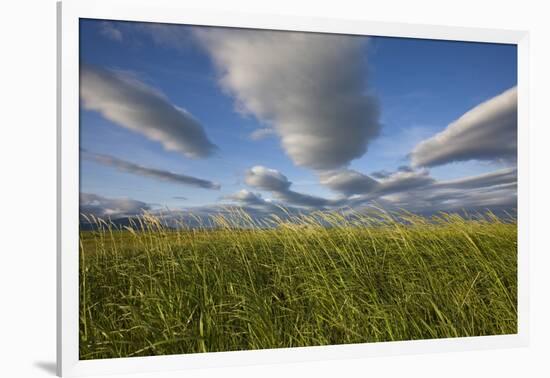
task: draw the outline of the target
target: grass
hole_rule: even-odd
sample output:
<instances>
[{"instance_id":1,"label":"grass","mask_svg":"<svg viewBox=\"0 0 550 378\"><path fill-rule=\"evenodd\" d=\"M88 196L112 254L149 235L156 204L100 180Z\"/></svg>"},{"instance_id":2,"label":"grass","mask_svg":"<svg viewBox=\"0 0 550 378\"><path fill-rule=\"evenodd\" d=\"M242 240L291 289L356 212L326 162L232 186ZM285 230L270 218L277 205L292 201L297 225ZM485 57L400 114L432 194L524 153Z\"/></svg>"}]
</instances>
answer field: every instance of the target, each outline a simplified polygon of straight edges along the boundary
<instances>
[{"instance_id":1,"label":"grass","mask_svg":"<svg viewBox=\"0 0 550 378\"><path fill-rule=\"evenodd\" d=\"M263 227L243 213L214 217L215 227L175 230L164 226L158 218L147 215L135 219L131 227L119 227L94 217L97 231L81 231L80 266L80 359L91 359L339 344L509 334L517 332L517 225L514 219L503 220L490 214L474 220L446 214L427 219L408 214L377 216L345 216L335 213L321 213L282 220L273 216L271 227Z\"/></svg>"}]
</instances>

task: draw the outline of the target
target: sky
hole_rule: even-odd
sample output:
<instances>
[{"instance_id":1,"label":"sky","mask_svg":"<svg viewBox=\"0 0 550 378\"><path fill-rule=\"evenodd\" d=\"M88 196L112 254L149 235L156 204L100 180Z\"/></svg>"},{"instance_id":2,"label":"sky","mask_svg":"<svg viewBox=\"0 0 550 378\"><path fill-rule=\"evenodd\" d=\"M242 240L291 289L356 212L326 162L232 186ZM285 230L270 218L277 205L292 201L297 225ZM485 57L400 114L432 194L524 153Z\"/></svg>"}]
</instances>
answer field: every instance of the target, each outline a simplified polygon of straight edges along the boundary
<instances>
[{"instance_id":1,"label":"sky","mask_svg":"<svg viewBox=\"0 0 550 378\"><path fill-rule=\"evenodd\" d=\"M272 214L279 206L300 211L379 207L425 213L447 211L514 210L517 198L517 49L514 45L238 29L80 19L80 140L81 156L80 189L81 213L112 218L132 216L143 211L212 214L234 205L258 215Z\"/></svg>"}]
</instances>

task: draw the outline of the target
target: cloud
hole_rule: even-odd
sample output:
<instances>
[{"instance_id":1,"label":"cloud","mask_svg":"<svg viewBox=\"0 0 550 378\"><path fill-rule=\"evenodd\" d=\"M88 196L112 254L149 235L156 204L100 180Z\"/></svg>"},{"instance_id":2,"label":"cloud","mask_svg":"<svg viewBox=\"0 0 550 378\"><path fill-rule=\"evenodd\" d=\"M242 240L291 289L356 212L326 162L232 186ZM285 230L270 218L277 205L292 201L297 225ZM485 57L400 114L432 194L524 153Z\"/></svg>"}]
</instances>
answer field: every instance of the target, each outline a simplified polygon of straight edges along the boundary
<instances>
[{"instance_id":1,"label":"cloud","mask_svg":"<svg viewBox=\"0 0 550 378\"><path fill-rule=\"evenodd\" d=\"M136 200L128 198L109 198L100 196L96 194L86 193L80 193L80 213L87 216L93 215L102 218L117 218L133 216L141 214L144 211L150 210L151 208L149 204Z\"/></svg>"},{"instance_id":2,"label":"cloud","mask_svg":"<svg viewBox=\"0 0 550 378\"><path fill-rule=\"evenodd\" d=\"M496 209L500 208L511 209L517 207L517 190L514 188L495 186L487 188L483 188L479 190L471 191L464 193L463 201L454 208L464 208L465 203L469 209Z\"/></svg>"},{"instance_id":3,"label":"cloud","mask_svg":"<svg viewBox=\"0 0 550 378\"><path fill-rule=\"evenodd\" d=\"M120 42L123 40L123 35L121 31L117 28L110 22L105 21L100 23L99 28L100 26L100 33L107 38L108 38L115 41Z\"/></svg>"},{"instance_id":4,"label":"cloud","mask_svg":"<svg viewBox=\"0 0 550 378\"><path fill-rule=\"evenodd\" d=\"M169 182L202 188L220 190L220 185L211 181L198 178L182 174L177 174L169 171L146 167L127 161L109 155L93 153L83 150L80 153L82 158L96 162L100 164L112 167L124 172Z\"/></svg>"},{"instance_id":5,"label":"cloud","mask_svg":"<svg viewBox=\"0 0 550 378\"><path fill-rule=\"evenodd\" d=\"M413 150L410 156L413 166L431 167L459 161L476 160L515 160L517 155L517 88L513 87L499 95L477 106L463 115L459 119L448 125L446 129L432 137L419 143Z\"/></svg>"},{"instance_id":6,"label":"cloud","mask_svg":"<svg viewBox=\"0 0 550 378\"><path fill-rule=\"evenodd\" d=\"M517 168L507 168L475 176L464 177L452 180L438 181L431 177L428 170L412 170L404 166L393 172L385 172L382 179L377 180L359 172L348 170L325 173L320 176L320 182L331 189L346 196L336 201L329 202L328 206L359 208L368 204L375 204L389 210L394 209L404 209L418 213L429 214L440 211L457 211L462 210L475 211L513 209L517 207Z\"/></svg>"},{"instance_id":7,"label":"cloud","mask_svg":"<svg viewBox=\"0 0 550 378\"><path fill-rule=\"evenodd\" d=\"M127 198L107 198L94 194L80 193L80 212L86 214L104 218L119 219L138 215L145 211L158 216L167 221L169 225L176 227L183 225L194 227L201 225L208 227L214 226L212 216L222 214L232 216L241 211L245 211L262 226L268 225L274 214L286 220L289 215L310 214L316 210L338 209L342 211L352 208L356 211L362 211L372 205L389 210L406 210L424 215L430 215L442 211L450 211L455 212L464 210L469 214L490 210L496 213L513 210L517 207L516 171L512 169L504 169L494 172L452 180L428 183L426 179L422 186L410 186L410 178L400 175L395 176L391 182L406 182L400 188L411 188L398 191L393 187L392 191L385 191L382 182L370 193L335 199L328 199L295 192L290 189L291 184L285 189L285 185L270 185L255 179L253 183L261 182L262 188L271 188L270 192L278 201L264 199L261 194L244 189L221 199L236 202L230 205L216 204L178 209L151 209L151 204ZM282 182L291 182L277 170L256 170L256 175L264 173L272 177L276 177ZM426 171L417 172L417 176L426 176Z\"/></svg>"},{"instance_id":8,"label":"cloud","mask_svg":"<svg viewBox=\"0 0 550 378\"><path fill-rule=\"evenodd\" d=\"M322 208L328 206L335 206L338 200L333 200L297 192L290 189L291 183L285 175L274 169L267 168L262 166L254 166L246 172L245 179L245 183L250 186L258 189L268 191L272 193L274 197L283 202L283 205L291 204L296 206Z\"/></svg>"},{"instance_id":9,"label":"cloud","mask_svg":"<svg viewBox=\"0 0 550 378\"><path fill-rule=\"evenodd\" d=\"M453 180L442 181L435 184L436 187L441 188L466 189L471 189L495 186L509 185L517 186L517 168L508 168L476 176L472 176Z\"/></svg>"},{"instance_id":10,"label":"cloud","mask_svg":"<svg viewBox=\"0 0 550 378\"><path fill-rule=\"evenodd\" d=\"M353 170L349 170L335 171L322 173L320 177L320 183L335 191L345 194L345 195L362 194L368 193L374 191L379 186L379 182L368 176Z\"/></svg>"},{"instance_id":11,"label":"cloud","mask_svg":"<svg viewBox=\"0 0 550 378\"><path fill-rule=\"evenodd\" d=\"M296 206L314 208L322 208L336 206L339 200L332 200L320 197L302 193L296 192L292 190L288 190L281 192L274 192L275 197L284 203L292 204Z\"/></svg>"},{"instance_id":12,"label":"cloud","mask_svg":"<svg viewBox=\"0 0 550 378\"><path fill-rule=\"evenodd\" d=\"M381 195L390 193L406 191L429 185L435 183L435 179L432 178L427 170L413 171L406 171L400 170L384 178L379 181L379 186L376 191Z\"/></svg>"},{"instance_id":13,"label":"cloud","mask_svg":"<svg viewBox=\"0 0 550 378\"><path fill-rule=\"evenodd\" d=\"M258 206L258 205L263 206L270 204L270 203L262 198L261 194L251 192L245 189L243 189L235 193L224 197L222 199L234 201L245 205Z\"/></svg>"},{"instance_id":14,"label":"cloud","mask_svg":"<svg viewBox=\"0 0 550 378\"><path fill-rule=\"evenodd\" d=\"M286 152L297 165L322 170L338 168L346 165L352 160L360 157L366 152L368 143L379 134L380 127L378 100L367 93L366 38L360 37L311 33L207 28L195 30L195 34L212 58L219 72L219 80L223 89L235 98L237 109L243 113L252 115L276 131Z\"/></svg>"},{"instance_id":15,"label":"cloud","mask_svg":"<svg viewBox=\"0 0 550 378\"><path fill-rule=\"evenodd\" d=\"M406 166L400 167L394 172L389 172L384 178L377 180L369 176L353 170L347 170L324 172L320 174L320 183L342 195L334 199L319 197L293 191L291 181L279 171L261 166L255 166L248 170L245 176L245 183L254 188L270 192L281 206L294 206L312 209L356 208L369 204L375 204L392 209L404 209L417 212L428 213L443 211L469 209L469 210L506 208L511 209L516 207L517 189L517 168L508 168L480 175L451 180L439 181L430 176L427 169L413 170ZM262 205L267 209L265 200L259 195L244 190L228 198L246 206Z\"/></svg>"},{"instance_id":16,"label":"cloud","mask_svg":"<svg viewBox=\"0 0 550 378\"><path fill-rule=\"evenodd\" d=\"M470 176L452 180L437 181L427 176L425 184L412 188L382 193L376 200L388 208L397 208L427 214L442 211L458 211L465 210L469 212L491 210L498 211L515 209L517 205L517 168L508 168L474 176Z\"/></svg>"},{"instance_id":17,"label":"cloud","mask_svg":"<svg viewBox=\"0 0 550 378\"><path fill-rule=\"evenodd\" d=\"M276 197L278 201L267 200L262 197L260 193L254 193L245 189L243 189L233 194L223 197L223 199L233 201L242 206L256 210L260 210L268 215L271 214L280 214L282 209L297 211L292 205L302 208L307 208L311 211L312 210L323 208L331 204L331 201L326 199L301 193L295 192L289 189L279 191L273 190L269 191Z\"/></svg>"},{"instance_id":18,"label":"cloud","mask_svg":"<svg viewBox=\"0 0 550 378\"><path fill-rule=\"evenodd\" d=\"M223 199L236 202L228 207L215 205L192 208L186 210L194 215L198 212L202 218L221 213L230 215L236 211L246 211L256 220L269 220L275 214L286 220L288 216L287 212L295 215L302 214L313 214L318 210L337 210L343 214L353 208L353 213L366 211L373 206L392 211L406 210L419 214L429 216L442 211L453 212L465 212L470 215L490 210L498 214L505 215L504 211L513 211L517 206L517 190L513 178L515 173L510 168L481 175L466 177L460 179L437 182L433 178L425 179L429 176L426 171L416 172L416 179L394 172L390 190L381 183L372 192L359 195L351 195L345 198L327 199L294 192L290 188L277 191L273 190L269 191L278 201L270 201L263 199L261 195L244 189ZM399 191L396 182L401 182L403 190ZM281 182L290 182L285 178Z\"/></svg>"},{"instance_id":19,"label":"cloud","mask_svg":"<svg viewBox=\"0 0 550 378\"><path fill-rule=\"evenodd\" d=\"M320 183L328 187L333 190L348 196L353 195L368 195L368 198L378 197L390 193L404 191L432 184L436 181L430 176L428 170L414 171L400 167L398 171L394 172L383 172L374 173L379 177L379 181L369 176L353 170L346 170L327 172L320 174Z\"/></svg>"},{"instance_id":20,"label":"cloud","mask_svg":"<svg viewBox=\"0 0 550 378\"><path fill-rule=\"evenodd\" d=\"M399 166L397 170L399 171L406 172L412 172L415 170L412 167L404 165L400 165L402 166Z\"/></svg>"},{"instance_id":21,"label":"cloud","mask_svg":"<svg viewBox=\"0 0 550 378\"><path fill-rule=\"evenodd\" d=\"M239 216L240 212L244 211L259 225L263 227L272 224L273 215L277 215L281 219L286 219L290 216L310 211L291 207L283 208L263 199L257 194L244 190L227 197L240 203L236 205L215 204L175 209L165 208L153 208L151 204L129 198L109 198L89 193L80 193L80 214L81 228L90 229L91 215L107 220L108 219L119 225L125 225L129 223L127 218L139 216L145 213L158 217L165 226L178 228L183 227L216 227L214 216L224 215L233 222L240 222L240 226L246 227L250 225L247 220Z\"/></svg>"},{"instance_id":22,"label":"cloud","mask_svg":"<svg viewBox=\"0 0 550 378\"><path fill-rule=\"evenodd\" d=\"M371 173L370 175L373 177L380 179L385 178L391 175L392 173L392 172L385 170L379 170L381 171L376 171Z\"/></svg>"},{"instance_id":23,"label":"cloud","mask_svg":"<svg viewBox=\"0 0 550 378\"><path fill-rule=\"evenodd\" d=\"M212 155L216 149L215 145L209 141L202 126L190 113L172 104L164 94L138 80L130 74L101 68L81 63L80 74L80 96L85 109L99 112L104 117L120 126L141 134L154 141L161 143L166 150L178 152L190 158L202 158Z\"/></svg>"},{"instance_id":24,"label":"cloud","mask_svg":"<svg viewBox=\"0 0 550 378\"><path fill-rule=\"evenodd\" d=\"M188 198L183 196L174 196L171 198L178 200L188 200Z\"/></svg>"},{"instance_id":25,"label":"cloud","mask_svg":"<svg viewBox=\"0 0 550 378\"><path fill-rule=\"evenodd\" d=\"M517 191L515 188L496 186L466 190L452 189L442 189L434 186L427 189L396 193L384 196L377 200L387 209L404 209L414 212L424 214L431 214L442 211L450 211L454 212L463 210L469 213L480 211L483 212L487 210L495 211L510 210L517 208Z\"/></svg>"},{"instance_id":26,"label":"cloud","mask_svg":"<svg viewBox=\"0 0 550 378\"><path fill-rule=\"evenodd\" d=\"M282 192L288 190L291 184L285 175L274 169L267 168L262 166L255 166L246 171L245 183L250 186L263 190L277 192Z\"/></svg>"}]
</instances>

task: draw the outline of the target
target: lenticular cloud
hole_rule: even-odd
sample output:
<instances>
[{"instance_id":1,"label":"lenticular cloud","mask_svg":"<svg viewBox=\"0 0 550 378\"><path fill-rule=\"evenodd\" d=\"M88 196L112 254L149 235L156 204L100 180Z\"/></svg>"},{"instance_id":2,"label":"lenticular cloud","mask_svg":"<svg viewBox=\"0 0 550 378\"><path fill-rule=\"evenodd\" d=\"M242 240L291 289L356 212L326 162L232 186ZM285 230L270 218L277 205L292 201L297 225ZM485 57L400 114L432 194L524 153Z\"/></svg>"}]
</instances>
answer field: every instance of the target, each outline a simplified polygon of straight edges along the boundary
<instances>
[{"instance_id":1,"label":"lenticular cloud","mask_svg":"<svg viewBox=\"0 0 550 378\"><path fill-rule=\"evenodd\" d=\"M212 29L196 30L196 35L211 56L219 72L219 78L222 88L236 99L237 108L244 113L251 114L274 129L280 137L284 150L297 165L322 170L339 168L366 153L368 142L378 135L380 128L378 103L374 97L366 93L366 39L352 36L272 31Z\"/></svg>"},{"instance_id":2,"label":"lenticular cloud","mask_svg":"<svg viewBox=\"0 0 550 378\"><path fill-rule=\"evenodd\" d=\"M442 165L452 162L472 160L515 160L517 153L517 87L513 87L499 95L477 106L449 125L446 129L432 137L419 143L411 153L411 159L414 166L423 166L428 167Z\"/></svg>"},{"instance_id":3,"label":"lenticular cloud","mask_svg":"<svg viewBox=\"0 0 550 378\"><path fill-rule=\"evenodd\" d=\"M102 116L120 126L141 134L150 139L162 144L166 150L179 152L188 157L195 158L203 158L212 154L217 147L209 141L203 128L197 120L184 110L172 104L162 93L138 80L129 74L87 65L81 65L80 74L80 96L85 108L99 112Z\"/></svg>"}]
</instances>

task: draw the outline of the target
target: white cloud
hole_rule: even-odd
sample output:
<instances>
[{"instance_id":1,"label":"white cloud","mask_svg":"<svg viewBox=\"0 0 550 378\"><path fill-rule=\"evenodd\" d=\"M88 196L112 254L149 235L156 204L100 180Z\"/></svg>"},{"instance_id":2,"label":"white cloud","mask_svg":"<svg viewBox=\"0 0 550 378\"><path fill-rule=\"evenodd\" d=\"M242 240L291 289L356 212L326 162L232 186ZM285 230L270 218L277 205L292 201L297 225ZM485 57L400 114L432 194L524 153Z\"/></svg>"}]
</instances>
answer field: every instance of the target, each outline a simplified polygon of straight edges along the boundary
<instances>
[{"instance_id":1,"label":"white cloud","mask_svg":"<svg viewBox=\"0 0 550 378\"><path fill-rule=\"evenodd\" d=\"M297 165L320 170L339 168L365 153L369 142L378 135L380 128L378 103L373 96L366 94L366 39L361 37L308 33L250 30L209 29L196 29L196 35L212 57L219 71L220 83L224 90L235 97L238 110L254 116L276 130L281 139L283 148Z\"/></svg>"},{"instance_id":2,"label":"white cloud","mask_svg":"<svg viewBox=\"0 0 550 378\"><path fill-rule=\"evenodd\" d=\"M166 150L178 152L190 158L202 158L212 155L217 147L209 141L202 126L193 116L184 110L173 105L164 94L138 80L129 74L100 68L83 64L80 70L80 95L84 108L99 112L104 117L120 126L141 134L154 141L161 143Z\"/></svg>"},{"instance_id":3,"label":"white cloud","mask_svg":"<svg viewBox=\"0 0 550 378\"><path fill-rule=\"evenodd\" d=\"M384 138L384 148L393 156L401 157L415 146L410 156L414 169L402 166L395 172L380 171L368 175L346 168L351 161L365 154L369 143L380 132L379 107L375 98L369 94L366 79L366 39L347 36L212 28L183 28L158 24L145 27L155 43L182 49L197 43L208 52L217 68L220 87L234 98L238 111L255 117L264 124L249 135L253 141L273 135L279 136L284 150L295 164L317 170L322 184L338 193L337 199L328 199L294 191L290 180L279 171L257 165L246 172L245 181L250 187L269 192L274 200L264 199L262 195L245 189L222 198L262 216L276 213L278 206L297 206L296 211L347 206L358 207L375 202L390 208L422 212L493 208L515 208L517 199L517 169L509 169L454 180L436 181L425 168L457 161L476 160L515 160L517 146L517 93L515 87L477 106L452 123L443 131L430 138L423 129L421 136L411 137L409 130L398 144L393 134ZM128 75L118 72L95 69L102 85L92 87L88 106L120 125L138 132L163 144L166 149L178 151L190 157L203 157L211 154L215 147L206 137L202 128L188 113L171 104L163 94ZM159 128L144 125L143 108L151 113L148 119L165 121L168 126ZM221 204L194 208L206 215L226 210ZM177 132L179 123L198 126L199 133ZM105 90L109 97L98 95L99 89ZM131 169L124 165L116 165L120 169Z\"/></svg>"},{"instance_id":4,"label":"white cloud","mask_svg":"<svg viewBox=\"0 0 550 378\"><path fill-rule=\"evenodd\" d=\"M410 156L414 166L423 166L428 167L446 164L452 162L472 160L515 160L517 153L517 88L515 87L477 106L449 125L446 129L432 137L419 143L413 150Z\"/></svg>"}]
</instances>

